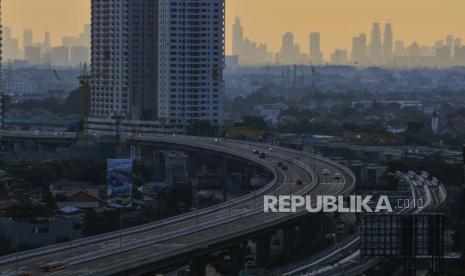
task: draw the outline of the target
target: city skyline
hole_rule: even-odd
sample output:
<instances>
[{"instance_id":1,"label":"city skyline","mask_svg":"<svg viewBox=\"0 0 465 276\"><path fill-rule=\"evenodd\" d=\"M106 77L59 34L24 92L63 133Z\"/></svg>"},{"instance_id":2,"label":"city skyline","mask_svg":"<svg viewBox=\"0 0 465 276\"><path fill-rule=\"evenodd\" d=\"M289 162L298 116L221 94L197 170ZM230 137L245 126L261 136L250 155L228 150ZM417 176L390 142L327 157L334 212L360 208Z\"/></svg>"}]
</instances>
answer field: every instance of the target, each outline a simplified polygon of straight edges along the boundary
<instances>
[{"instance_id":1,"label":"city skyline","mask_svg":"<svg viewBox=\"0 0 465 276\"><path fill-rule=\"evenodd\" d=\"M337 0L293 0L282 7L283 0L236 0L227 2L226 15L226 53L230 54L232 50L231 42L234 17L239 16L245 29L247 29L247 37L254 41L267 44L269 51L276 52L280 50L282 33L293 32L296 44L302 45L302 51L307 52L308 36L310 32L321 32L321 49L327 58L335 49L350 49L352 38L362 31L368 34L367 24L375 21L384 22L390 20L398 39L404 40L408 45L415 41L419 44L432 44L440 37L444 37L449 34L459 37L465 37L465 19L461 16L460 11L465 9L465 2L458 0L432 0L427 2L418 0L405 1L397 0L390 1L384 0L377 1L349 0L342 3ZM59 45L62 36L75 36L81 31L82 25L90 23L90 1L82 0L72 0L68 1L52 0L31 1L23 0L3 0L3 24L12 28L13 34L22 44L22 33L25 28L31 28L38 34L37 38L43 41L43 33L48 30L51 34L51 45ZM49 6L61 12L44 17L43 13L50 12ZM276 20L275 14L278 9L281 13L280 20ZM422 13L416 13L421 8ZM415 17L409 16L415 12Z\"/></svg>"},{"instance_id":2,"label":"city skyline","mask_svg":"<svg viewBox=\"0 0 465 276\"><path fill-rule=\"evenodd\" d=\"M397 39L392 23L388 21L382 23L378 21L373 22L369 32L362 32L352 38L352 44L350 48L336 48L329 54L324 55L321 51L322 38L320 32L313 32L309 34L309 39L305 45L299 45L296 41L294 33L288 32L282 35L281 49L277 52L269 51L267 43L257 43L247 36L247 31L242 25L240 17L236 17L233 27L232 42L233 48L232 55L235 57L230 59L230 66L240 65L245 66L280 64L290 65L295 64L314 64L321 65L329 63L335 65L412 67L445 66L465 66L465 48L462 44L462 38L449 35L438 39L432 44L419 44L416 40L411 43Z\"/></svg>"},{"instance_id":3,"label":"city skyline","mask_svg":"<svg viewBox=\"0 0 465 276\"><path fill-rule=\"evenodd\" d=\"M275 52L270 50L267 43L256 42L248 36L248 30L242 24L241 18L235 16L234 23L231 27L232 32L231 37L226 45L232 46L232 52L227 54L239 57L238 62L243 65L288 64L333 64L371 66L405 66L409 67L424 66L452 66L465 64L465 48L462 44L462 38L451 35L439 37L430 44L421 44L416 41L410 43L397 37L395 26L391 21L381 22L377 21L371 22L371 30L367 27L368 31L363 30L352 37L351 44L348 48L338 47L329 52L323 52L320 46L325 44L325 34L318 32L312 32L308 34L306 43L300 45L293 32L287 32L281 35L281 45L279 51ZM22 35L18 38L14 37L12 29L8 26L3 25L3 43L4 61L25 60L31 65L80 66L85 63L89 64L90 44L90 23L82 26L83 32L76 36L63 36L56 45L51 45L51 33L46 31L42 38L31 28L25 28ZM418 56L414 60L404 58ZM18 39L22 37L22 44Z\"/></svg>"}]
</instances>

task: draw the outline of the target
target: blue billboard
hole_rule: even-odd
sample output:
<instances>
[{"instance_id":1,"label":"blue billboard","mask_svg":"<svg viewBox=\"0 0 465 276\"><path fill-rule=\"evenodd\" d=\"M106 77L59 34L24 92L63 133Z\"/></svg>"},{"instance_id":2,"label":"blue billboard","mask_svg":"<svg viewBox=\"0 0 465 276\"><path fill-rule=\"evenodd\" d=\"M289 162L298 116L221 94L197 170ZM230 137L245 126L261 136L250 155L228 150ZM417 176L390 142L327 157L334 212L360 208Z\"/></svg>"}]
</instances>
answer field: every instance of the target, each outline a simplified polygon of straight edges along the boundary
<instances>
[{"instance_id":1,"label":"blue billboard","mask_svg":"<svg viewBox=\"0 0 465 276\"><path fill-rule=\"evenodd\" d=\"M126 207L131 207L132 203L132 188L133 190L132 175L133 161L130 159L107 159L107 200L109 204L115 207L125 208Z\"/></svg>"}]
</instances>

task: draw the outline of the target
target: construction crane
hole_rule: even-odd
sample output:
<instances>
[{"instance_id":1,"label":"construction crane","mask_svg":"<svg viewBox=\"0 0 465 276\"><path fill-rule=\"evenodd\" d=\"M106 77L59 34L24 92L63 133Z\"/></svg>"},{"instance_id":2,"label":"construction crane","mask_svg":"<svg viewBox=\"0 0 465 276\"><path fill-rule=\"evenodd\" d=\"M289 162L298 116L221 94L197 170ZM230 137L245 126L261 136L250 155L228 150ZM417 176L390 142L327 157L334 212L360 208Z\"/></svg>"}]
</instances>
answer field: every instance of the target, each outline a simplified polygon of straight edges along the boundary
<instances>
[{"instance_id":1,"label":"construction crane","mask_svg":"<svg viewBox=\"0 0 465 276\"><path fill-rule=\"evenodd\" d=\"M91 110L91 94L90 81L99 77L103 76L103 72L99 71L96 71L89 74L87 68L87 64L84 64L82 71L82 74L78 77L79 81L79 88L82 92L83 96L82 103L85 109L84 112L83 133L85 141L87 141L88 134L87 130L88 118L90 114Z\"/></svg>"},{"instance_id":2,"label":"construction crane","mask_svg":"<svg viewBox=\"0 0 465 276\"><path fill-rule=\"evenodd\" d=\"M96 70L96 71L89 74L87 70L87 64L84 64L82 71L82 74L78 77L79 81L80 89L83 89L84 93L83 104L86 108L85 113L85 117L89 116L90 112L90 105L91 107L90 100L91 93L90 88L90 81L99 77L103 76L103 72Z\"/></svg>"}]
</instances>

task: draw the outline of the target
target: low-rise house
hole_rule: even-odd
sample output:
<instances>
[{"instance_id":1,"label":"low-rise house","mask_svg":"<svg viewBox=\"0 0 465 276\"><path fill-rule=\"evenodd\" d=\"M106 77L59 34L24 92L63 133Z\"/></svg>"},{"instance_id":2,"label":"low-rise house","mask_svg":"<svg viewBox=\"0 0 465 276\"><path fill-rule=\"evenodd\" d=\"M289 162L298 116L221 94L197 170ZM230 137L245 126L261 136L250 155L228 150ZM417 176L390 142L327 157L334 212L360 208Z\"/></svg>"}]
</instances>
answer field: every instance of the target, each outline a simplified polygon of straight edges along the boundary
<instances>
[{"instance_id":1,"label":"low-rise house","mask_svg":"<svg viewBox=\"0 0 465 276\"><path fill-rule=\"evenodd\" d=\"M86 191L82 190L77 190L71 191L62 195L67 199L65 200L57 201L57 207L61 209L65 207L73 207L79 209L93 209L98 208L105 205L105 201L98 197L98 195L90 193Z\"/></svg>"}]
</instances>

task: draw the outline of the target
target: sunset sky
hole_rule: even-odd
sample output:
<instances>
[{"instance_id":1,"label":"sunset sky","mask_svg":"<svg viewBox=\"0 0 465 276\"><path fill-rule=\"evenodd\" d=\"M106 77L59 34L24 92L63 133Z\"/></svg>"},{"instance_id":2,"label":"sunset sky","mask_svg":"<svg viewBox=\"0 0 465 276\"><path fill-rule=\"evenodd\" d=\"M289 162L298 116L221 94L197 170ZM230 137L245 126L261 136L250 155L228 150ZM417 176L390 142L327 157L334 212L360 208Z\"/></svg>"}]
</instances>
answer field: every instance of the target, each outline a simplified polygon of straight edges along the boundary
<instances>
[{"instance_id":1,"label":"sunset sky","mask_svg":"<svg viewBox=\"0 0 465 276\"><path fill-rule=\"evenodd\" d=\"M308 32L318 31L322 33L322 49L326 52L331 51L336 48L351 48L351 40L353 36L361 32L369 33L372 22L376 20L383 24L386 20L390 20L393 25L395 40L403 39L408 43L416 41L422 44L432 44L435 40L444 39L445 35L450 34L461 37L465 40L465 0L227 0L227 53L231 47L230 35L233 21L235 16L241 17L247 36L258 42L267 42L271 50L276 51L280 48L282 34L289 31L294 32L297 41L301 46L302 51L308 51ZM43 31L48 30L52 35L52 43L59 44L63 35L75 35L82 31L84 24L89 23L90 18L90 0L2 0L2 23L13 28L13 35L21 40L23 28L32 27L35 34L35 40L43 40Z\"/></svg>"}]
</instances>

